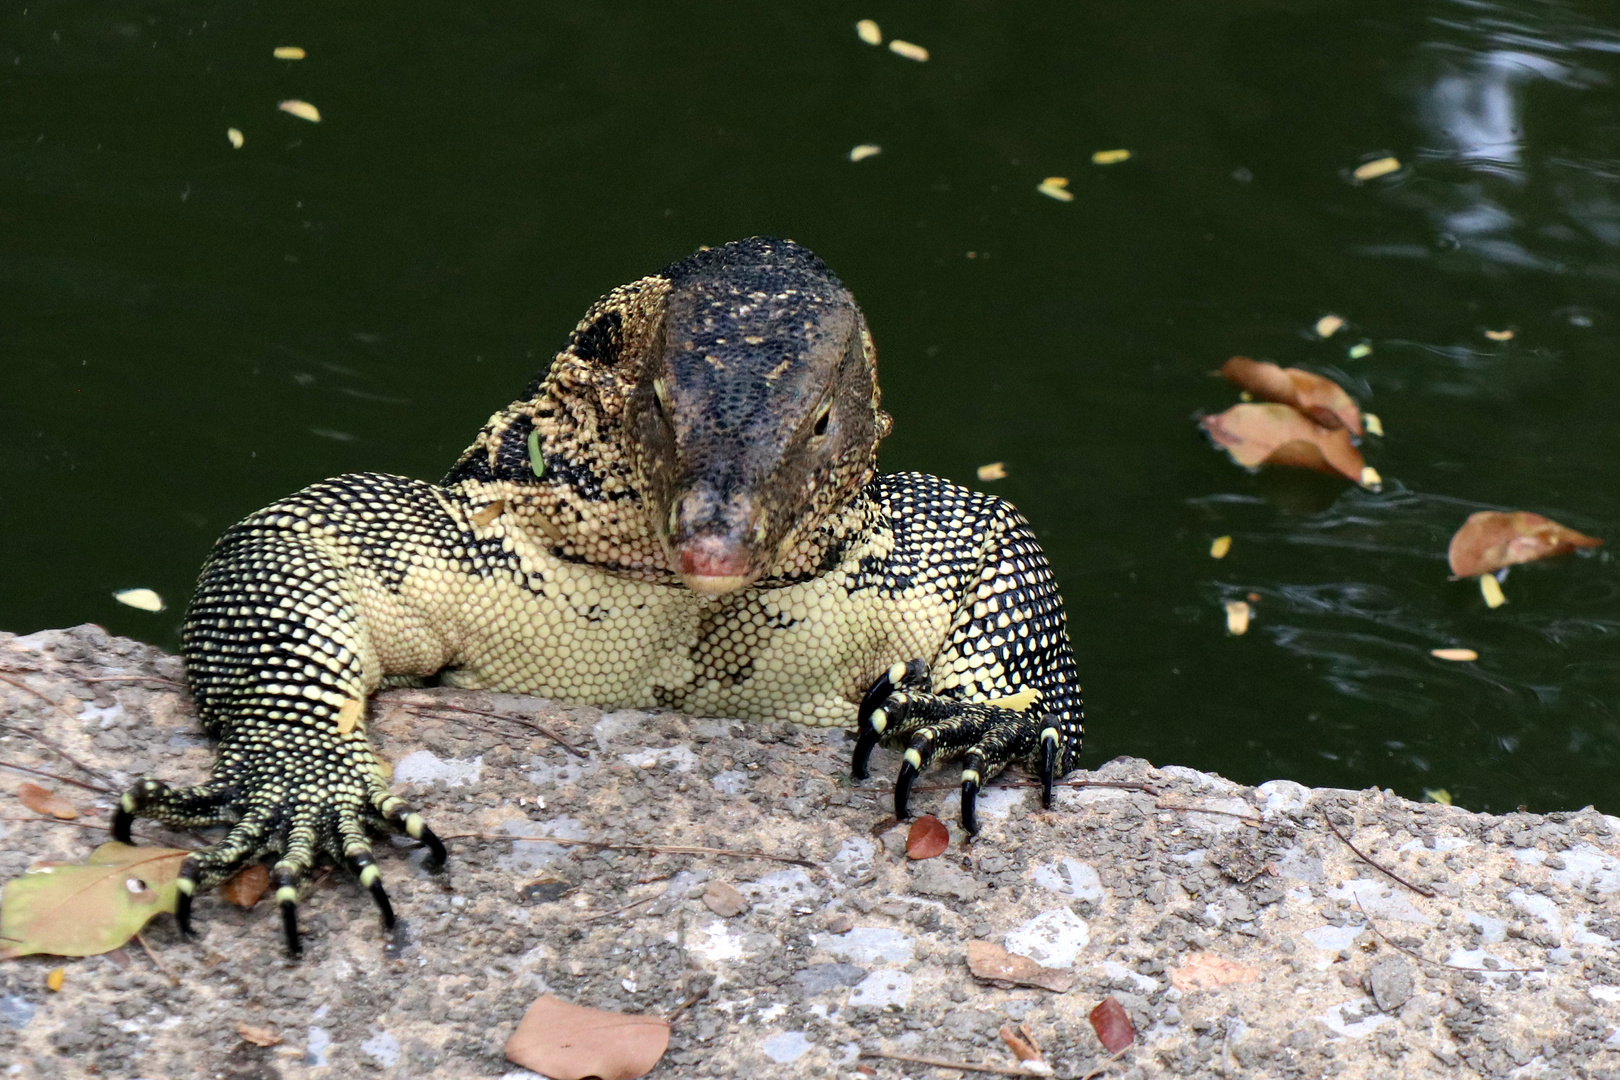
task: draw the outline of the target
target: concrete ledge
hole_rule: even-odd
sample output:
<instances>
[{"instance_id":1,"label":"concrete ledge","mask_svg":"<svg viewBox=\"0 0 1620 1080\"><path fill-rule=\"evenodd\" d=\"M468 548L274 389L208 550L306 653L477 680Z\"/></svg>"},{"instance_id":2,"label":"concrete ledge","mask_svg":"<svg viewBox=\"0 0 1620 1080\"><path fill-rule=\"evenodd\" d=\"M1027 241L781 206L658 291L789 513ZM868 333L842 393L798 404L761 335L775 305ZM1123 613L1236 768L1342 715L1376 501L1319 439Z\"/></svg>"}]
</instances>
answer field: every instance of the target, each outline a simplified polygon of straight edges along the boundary
<instances>
[{"instance_id":1,"label":"concrete ledge","mask_svg":"<svg viewBox=\"0 0 1620 1080\"><path fill-rule=\"evenodd\" d=\"M953 824L950 850L922 863L905 859L903 828L884 828L898 755L878 752L873 781L851 785L843 732L569 706L511 695L398 689L380 695L368 719L374 745L396 769L396 787L451 844L450 872L431 877L409 844L379 839L377 857L404 929L386 941L368 897L340 872L319 879L303 900L306 959L285 961L272 904L242 911L213 896L197 900L200 942L182 942L167 916L148 927L147 942L180 984L173 987L138 946L80 961L35 957L0 964L0 1059L14 1076L280 1077L529 1075L504 1063L500 1049L530 1000L545 990L592 1007L663 1013L696 994L653 1077L738 1076L960 1077L961 1071L856 1056L871 1051L1013 1067L996 1031L1006 1021L1027 1023L1059 1077L1104 1076L1620 1077L1620 820L1593 811L1496 817L1364 791L1311 789L1280 779L1253 789L1195 770L1122 758L1072 778L1121 785L1064 788L1050 812L1024 777L992 785L982 802L983 833L967 846L955 826L954 770L928 777L914 807ZM88 781L89 777L24 732L39 733L119 786L146 772L182 784L206 777L213 753L196 727L177 658L87 626L0 640L0 761ZM113 797L0 768L0 795L32 780L69 796L94 829L40 819L10 797L0 811L0 880L14 877L36 858L79 859L104 838ZM1075 974L1066 993L983 985L966 970L967 944L982 938ZM1107 995L1121 1001L1139 1033L1137 1047L1108 1064L1086 1016ZM263 1049L239 1038L238 1023L274 1029L285 1041ZM770 858L646 850L674 845L769 854ZM143 822L144 843L198 843ZM734 885L748 906L726 918L725 894L711 882ZM590 754L578 758L529 725L539 723ZM61 992L45 990L47 972L66 966ZM616 844L566 847L545 838Z\"/></svg>"}]
</instances>

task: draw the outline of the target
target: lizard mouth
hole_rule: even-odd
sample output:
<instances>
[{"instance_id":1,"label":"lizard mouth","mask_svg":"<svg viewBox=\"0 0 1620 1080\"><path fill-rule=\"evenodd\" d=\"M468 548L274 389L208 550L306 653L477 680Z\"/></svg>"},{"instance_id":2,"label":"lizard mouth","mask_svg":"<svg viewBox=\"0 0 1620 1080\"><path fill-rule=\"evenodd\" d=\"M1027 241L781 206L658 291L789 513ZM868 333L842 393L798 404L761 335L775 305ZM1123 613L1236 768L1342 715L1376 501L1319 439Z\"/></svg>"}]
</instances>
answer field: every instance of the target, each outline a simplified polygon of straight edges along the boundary
<instances>
[{"instance_id":1,"label":"lizard mouth","mask_svg":"<svg viewBox=\"0 0 1620 1080\"><path fill-rule=\"evenodd\" d=\"M760 576L752 567L751 552L738 538L726 535L707 534L686 539L675 547L676 571L684 585L693 591L706 596L719 596L734 592L752 583Z\"/></svg>"}]
</instances>

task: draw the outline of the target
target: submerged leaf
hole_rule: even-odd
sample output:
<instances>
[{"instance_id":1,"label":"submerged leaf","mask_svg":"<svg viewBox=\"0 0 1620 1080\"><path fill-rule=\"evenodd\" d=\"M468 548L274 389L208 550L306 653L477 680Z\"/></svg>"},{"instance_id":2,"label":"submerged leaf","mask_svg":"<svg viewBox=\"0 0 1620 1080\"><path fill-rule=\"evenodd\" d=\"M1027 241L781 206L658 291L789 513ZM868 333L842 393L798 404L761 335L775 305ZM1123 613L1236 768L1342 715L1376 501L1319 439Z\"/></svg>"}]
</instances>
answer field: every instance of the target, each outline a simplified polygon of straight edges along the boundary
<instances>
[{"instance_id":1,"label":"submerged leaf","mask_svg":"<svg viewBox=\"0 0 1620 1080\"><path fill-rule=\"evenodd\" d=\"M1268 465L1310 468L1360 483L1366 465L1345 428L1326 429L1287 404L1239 404L1222 413L1203 417L1200 422L1214 441L1228 452L1236 463L1251 468Z\"/></svg>"},{"instance_id":2,"label":"submerged leaf","mask_svg":"<svg viewBox=\"0 0 1620 1080\"><path fill-rule=\"evenodd\" d=\"M1578 548L1600 546L1604 541L1577 532L1536 513L1524 511L1505 512L1481 511L1471 515L1449 542L1448 558L1452 574L1458 578L1490 573L1508 566L1568 553Z\"/></svg>"},{"instance_id":3,"label":"submerged leaf","mask_svg":"<svg viewBox=\"0 0 1620 1080\"><path fill-rule=\"evenodd\" d=\"M1121 1003L1114 996L1109 996L1091 1010L1088 1017L1100 1041L1110 1053L1118 1054L1133 1044L1135 1040L1135 1030Z\"/></svg>"},{"instance_id":4,"label":"submerged leaf","mask_svg":"<svg viewBox=\"0 0 1620 1080\"><path fill-rule=\"evenodd\" d=\"M1296 368L1282 368L1278 365L1242 357L1232 357L1221 367L1221 374L1235 385L1261 399L1293 406L1326 428L1347 427L1356 437L1364 434L1361 413L1355 402L1345 390L1330 379Z\"/></svg>"},{"instance_id":5,"label":"submerged leaf","mask_svg":"<svg viewBox=\"0 0 1620 1080\"><path fill-rule=\"evenodd\" d=\"M923 815L914 822L909 830L906 847L907 856L913 860L922 860L935 857L943 853L949 846L949 833L947 827L934 815Z\"/></svg>"},{"instance_id":6,"label":"submerged leaf","mask_svg":"<svg viewBox=\"0 0 1620 1080\"><path fill-rule=\"evenodd\" d=\"M593 1076L606 1080L630 1080L644 1075L655 1066L669 1045L670 1025L658 1017L603 1011L570 1004L548 994L534 1001L505 1045L508 1060L557 1080L581 1080Z\"/></svg>"},{"instance_id":7,"label":"submerged leaf","mask_svg":"<svg viewBox=\"0 0 1620 1080\"><path fill-rule=\"evenodd\" d=\"M182 862L191 852L185 850L132 846L110 841L94 850L85 864L41 863L6 884L0 906L0 959L42 953L66 956L85 956L107 952L124 944L155 914L175 911L177 895L176 879Z\"/></svg>"}]
</instances>

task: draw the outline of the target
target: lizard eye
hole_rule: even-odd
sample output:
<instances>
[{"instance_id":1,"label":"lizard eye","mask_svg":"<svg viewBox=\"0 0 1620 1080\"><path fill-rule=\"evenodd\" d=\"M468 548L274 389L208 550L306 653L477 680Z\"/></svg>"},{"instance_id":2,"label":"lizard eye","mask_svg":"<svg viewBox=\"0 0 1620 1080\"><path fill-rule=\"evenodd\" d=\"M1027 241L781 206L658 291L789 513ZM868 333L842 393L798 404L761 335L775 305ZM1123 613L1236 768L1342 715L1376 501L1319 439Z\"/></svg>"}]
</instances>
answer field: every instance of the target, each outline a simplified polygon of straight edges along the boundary
<instances>
[{"instance_id":1,"label":"lizard eye","mask_svg":"<svg viewBox=\"0 0 1620 1080\"><path fill-rule=\"evenodd\" d=\"M816 417L813 427L813 435L817 437L824 436L828 430L832 405L831 400L827 400L821 407Z\"/></svg>"}]
</instances>

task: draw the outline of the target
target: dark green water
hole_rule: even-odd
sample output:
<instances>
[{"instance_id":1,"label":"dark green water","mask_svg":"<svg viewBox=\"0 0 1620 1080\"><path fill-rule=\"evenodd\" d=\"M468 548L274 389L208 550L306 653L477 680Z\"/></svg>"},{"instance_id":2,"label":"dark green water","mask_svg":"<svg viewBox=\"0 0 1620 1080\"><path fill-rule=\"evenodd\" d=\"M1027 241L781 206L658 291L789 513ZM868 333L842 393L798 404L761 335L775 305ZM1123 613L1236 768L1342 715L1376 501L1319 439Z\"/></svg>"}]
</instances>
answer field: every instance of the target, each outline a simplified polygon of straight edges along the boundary
<instances>
[{"instance_id":1,"label":"dark green water","mask_svg":"<svg viewBox=\"0 0 1620 1080\"><path fill-rule=\"evenodd\" d=\"M1609 5L1503 0L800 4L389 3L276 14L277 5L24 0L0 14L0 566L0 626L20 631L90 621L171 647L196 568L221 529L274 497L331 474L365 468L439 477L490 411L512 398L596 295L704 244L768 232L809 243L855 288L877 336L895 428L884 464L972 481L976 465L1005 460L1010 476L995 485L1036 523L1061 578L1087 693L1092 765L1124 752L1237 777L1450 792L1472 808L1620 806L1620 571L1607 552L1516 569L1505 609L1486 611L1473 584L1446 581L1446 540L1474 508L1526 508L1620 542L1620 325L1620 41ZM1193 420L1236 399L1208 373L1234 352L1314 368L1344 381L1389 433L1363 447L1387 483L1376 496L1303 476L1250 476L1208 447ZM933 52L922 65L858 42L852 24L863 16ZM1251 632L1228 638L1220 602L1259 593ZM157 616L118 606L112 591L155 587L172 606ZM1406 164L1396 176L1356 185L1348 170L1387 153ZM1477 648L1477 665L1430 659L1440 644ZM320 125L276 111L284 97L314 102ZM1053 174L1071 177L1071 204L1035 192ZM1351 325L1325 342L1309 330L1328 311ZM1091 153L1131 148L1128 163L1098 168ZM275 45L306 47L302 62L272 60ZM1206 549L1222 533L1236 544L1220 563ZM856 165L846 155L859 142L884 148Z\"/></svg>"}]
</instances>

